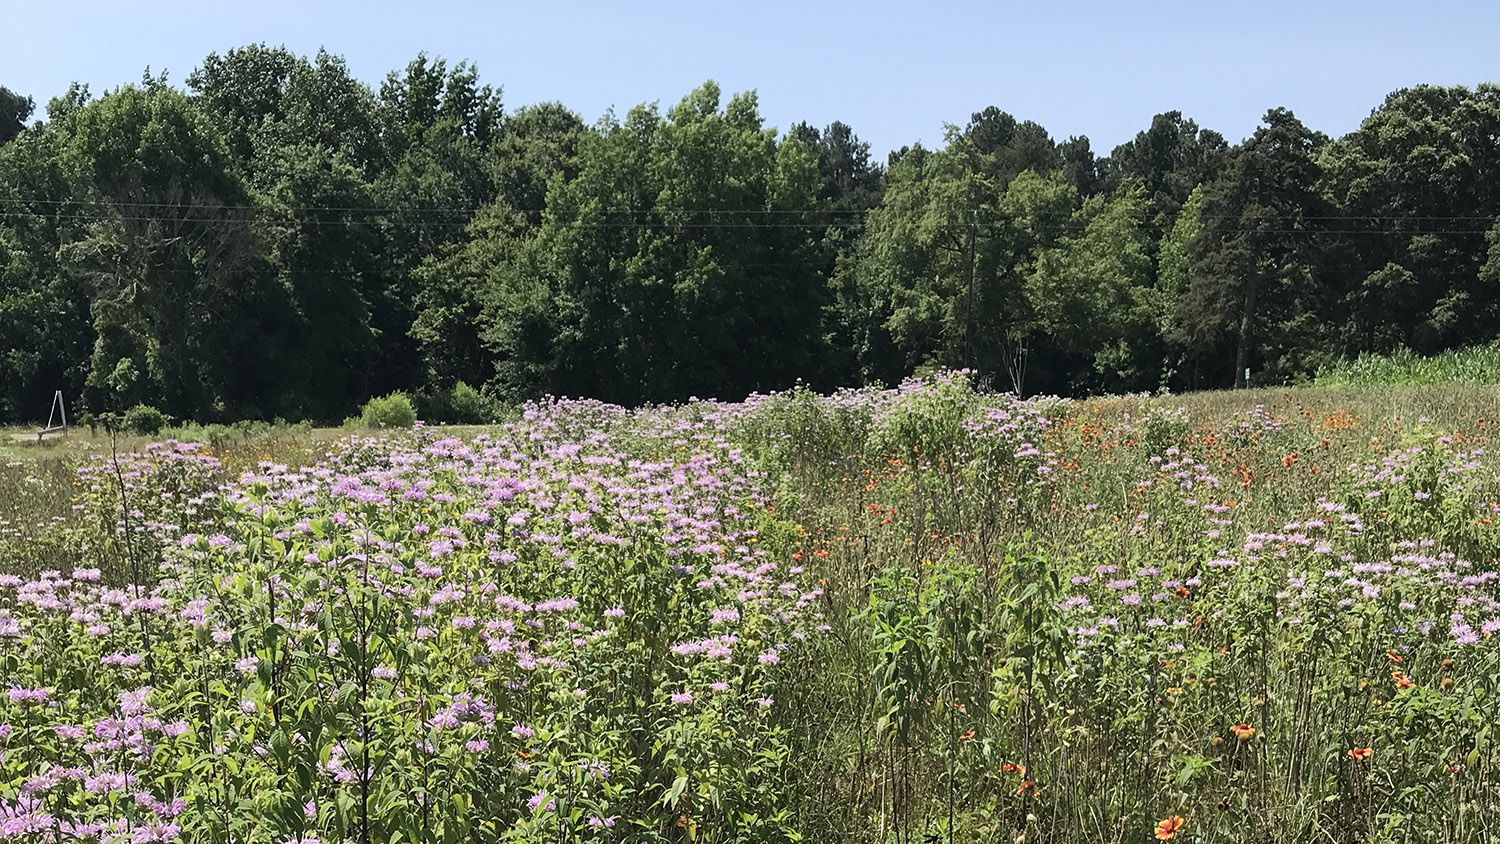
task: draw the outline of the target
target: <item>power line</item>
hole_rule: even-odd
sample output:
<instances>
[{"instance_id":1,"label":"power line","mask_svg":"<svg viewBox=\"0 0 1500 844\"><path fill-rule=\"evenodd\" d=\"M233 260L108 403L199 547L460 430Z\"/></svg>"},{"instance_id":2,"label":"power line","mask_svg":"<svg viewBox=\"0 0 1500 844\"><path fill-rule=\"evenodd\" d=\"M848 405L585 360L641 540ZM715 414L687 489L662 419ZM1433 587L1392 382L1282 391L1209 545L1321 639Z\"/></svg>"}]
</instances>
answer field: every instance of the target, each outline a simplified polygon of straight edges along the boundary
<instances>
[{"instance_id":1,"label":"power line","mask_svg":"<svg viewBox=\"0 0 1500 844\"><path fill-rule=\"evenodd\" d=\"M392 275L408 276L421 265L408 268L389 267L372 271L368 269L310 270L287 268L267 264L260 268L242 267L246 274L274 278L353 278ZM701 268L721 270L804 267L816 267L826 262L811 260L798 261L713 263ZM145 274L149 276L200 277L211 270L188 267L154 267ZM92 270L77 270L77 275L113 275Z\"/></svg>"},{"instance_id":2,"label":"power line","mask_svg":"<svg viewBox=\"0 0 1500 844\"><path fill-rule=\"evenodd\" d=\"M853 223L828 222L806 223L750 222L685 223L668 221L657 223L629 222L584 222L575 220L566 224L590 228L646 228L650 227L719 229L726 228L809 228L854 227ZM38 218L59 221L92 222L155 222L164 219L156 216L127 216L123 215L8 212L0 212L0 218ZM418 228L461 228L469 226L473 220L404 222L381 220L326 220L286 221L294 225L359 227L367 226L406 225ZM202 217L173 218L174 223L210 224L227 225L255 222L249 219L229 219ZM262 220L259 222L280 222Z\"/></svg>"},{"instance_id":3,"label":"power line","mask_svg":"<svg viewBox=\"0 0 1500 844\"><path fill-rule=\"evenodd\" d=\"M853 222L827 221L797 223L753 221L689 222L669 221L643 222L606 222L575 219L561 223L567 226L598 229L704 229L804 229L855 228L859 225ZM1491 229L1414 229L1408 230L1331 228L1268 228L1243 226L1216 230L1225 233L1332 235L1350 235L1404 237L1419 235L1486 235ZM405 221L389 219L285 221L289 226L406 227L421 229L455 229L468 227L473 220L437 221ZM0 211L0 218L17 219L41 219L76 222L156 222L163 220L158 216L12 212ZM911 219L898 222L932 229L966 231L976 227L981 230L997 230L1003 228L1004 223L948 222L927 222ZM258 221L248 219L229 219L205 217L173 218L173 223L200 225L243 225ZM1291 217L1261 219L1300 219ZM269 223L283 222L260 220Z\"/></svg>"},{"instance_id":4,"label":"power line","mask_svg":"<svg viewBox=\"0 0 1500 844\"><path fill-rule=\"evenodd\" d=\"M496 205L438 207L402 206L315 206L161 202L0 197L0 203L19 205L73 206L107 208L145 208L241 211L318 213L411 214L473 214L492 209L524 214L545 214L556 210L547 208L512 208ZM867 216L886 210L878 207L866 209L741 209L719 208L697 209L588 209L577 214L680 216L739 215ZM1396 214L1376 215L1352 214L1314 215L1256 215L1256 219L1364 221L1461 220L1494 221L1497 215L1418 215ZM993 218L1026 219L1041 217L1072 218L1080 209L1070 209L1053 212L1010 212L990 207L952 207L937 209L937 213L960 215L984 214ZM1242 214L1198 214L1199 219L1238 219ZM110 215L114 219L135 219ZM43 212L31 216L50 216Z\"/></svg>"},{"instance_id":5,"label":"power line","mask_svg":"<svg viewBox=\"0 0 1500 844\"><path fill-rule=\"evenodd\" d=\"M160 208L178 208L187 207L214 210L284 210L318 212L352 212L375 213L406 212L435 213L462 213L473 214L492 208L520 213L546 213L549 208L514 208L496 205L438 207L362 206L301 206L210 203L203 204L67 199L63 200L16 197L0 197L0 202L13 204L68 205L116 207ZM588 209L594 213L619 214L803 214L867 214L873 209L716 209Z\"/></svg>"}]
</instances>

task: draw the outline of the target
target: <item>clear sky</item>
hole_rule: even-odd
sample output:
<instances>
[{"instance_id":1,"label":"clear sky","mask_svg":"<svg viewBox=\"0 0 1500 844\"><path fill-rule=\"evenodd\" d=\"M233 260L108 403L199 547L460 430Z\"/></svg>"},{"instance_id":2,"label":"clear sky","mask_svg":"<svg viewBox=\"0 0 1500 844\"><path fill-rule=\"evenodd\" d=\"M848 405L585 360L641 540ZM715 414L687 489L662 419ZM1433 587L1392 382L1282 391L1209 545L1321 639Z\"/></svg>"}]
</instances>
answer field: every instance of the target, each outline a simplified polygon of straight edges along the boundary
<instances>
[{"instance_id":1,"label":"clear sky","mask_svg":"<svg viewBox=\"0 0 1500 844\"><path fill-rule=\"evenodd\" d=\"M593 122L611 105L621 112L641 101L672 102L709 77L727 92L756 88L767 123L782 129L797 121L848 123L881 154L912 141L940 144L944 122L960 123L988 104L1041 123L1057 138L1086 133L1101 154L1145 127L1154 113L1175 109L1236 141L1248 134L1268 107L1289 106L1310 126L1335 135L1353 129L1391 90L1423 82L1470 85L1500 79L1500 2L1306 0L1253 2L1120 0L1032 0L1026 3L742 0L738 2L430 2L219 0L0 0L0 83L43 103L77 79L98 92L139 78L148 65L178 84L205 54L260 40L310 54L321 46L344 56L355 74L373 84L419 52L477 62L483 81L503 87L506 107L557 99Z\"/></svg>"}]
</instances>

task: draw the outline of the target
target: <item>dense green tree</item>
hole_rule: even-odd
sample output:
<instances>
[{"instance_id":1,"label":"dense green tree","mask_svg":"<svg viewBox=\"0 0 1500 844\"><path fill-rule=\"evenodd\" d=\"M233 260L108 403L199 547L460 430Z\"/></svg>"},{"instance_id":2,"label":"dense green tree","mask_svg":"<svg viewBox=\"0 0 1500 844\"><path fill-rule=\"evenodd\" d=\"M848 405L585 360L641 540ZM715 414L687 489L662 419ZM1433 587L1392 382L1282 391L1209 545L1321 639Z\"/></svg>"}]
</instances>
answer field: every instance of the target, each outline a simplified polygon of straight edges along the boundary
<instances>
[{"instance_id":1,"label":"dense green tree","mask_svg":"<svg viewBox=\"0 0 1500 844\"><path fill-rule=\"evenodd\" d=\"M691 394L733 395L790 383L821 359L821 315L825 293L815 270L821 228L794 221L799 213L818 209L818 149L794 138L778 144L774 131L764 128L753 93L733 96L721 109L718 87L708 82L663 115L653 107L634 108L622 123L608 118L581 146L576 179L554 182L537 242L516 259L526 270L493 274L511 283L495 297L503 314L492 321L507 377L500 386L508 392L545 389L630 402L659 400ZM553 324L551 344L535 343L534 326ZM539 380L529 383L508 380L519 375ZM541 351L546 360L524 358Z\"/></svg>"},{"instance_id":2,"label":"dense green tree","mask_svg":"<svg viewBox=\"0 0 1500 844\"><path fill-rule=\"evenodd\" d=\"M1486 236L1486 259L1479 273L1479 281L1481 285L1491 291L1500 291L1500 219L1489 230Z\"/></svg>"},{"instance_id":3,"label":"dense green tree","mask_svg":"<svg viewBox=\"0 0 1500 844\"><path fill-rule=\"evenodd\" d=\"M24 130L26 121L33 111L34 103L32 99L18 94L3 86L0 86L0 146L12 140Z\"/></svg>"},{"instance_id":4,"label":"dense green tree","mask_svg":"<svg viewBox=\"0 0 1500 844\"><path fill-rule=\"evenodd\" d=\"M86 281L76 273L65 272L59 258L62 245L81 236L92 223L87 206L75 208L61 204L75 195L79 185L64 156L67 139L63 132L43 128L28 130L0 149L0 420L32 419L45 412L54 390L63 390L69 401L75 403L84 386L92 341L90 295Z\"/></svg>"},{"instance_id":5,"label":"dense green tree","mask_svg":"<svg viewBox=\"0 0 1500 844\"><path fill-rule=\"evenodd\" d=\"M95 98L79 84L47 103L47 120L27 127L32 101L0 87L0 419L34 415L57 388L103 410L146 401L182 418L343 417L368 396L400 389L436 394L461 381L513 400L553 391L634 403L786 387L898 380L927 365L967 367L1007 389L1069 392L1210 387L1300 379L1331 357L1406 347L1426 353L1500 337L1500 88L1422 86L1395 92L1354 132L1331 142L1279 108L1241 145L1170 111L1102 159L1082 135L1056 143L1043 127L990 106L947 130L942 147L902 146L879 164L849 125L765 127L753 92L724 100L711 82L666 110L644 105L590 127L562 104L544 103L509 113L471 65L420 56L371 89L336 56L255 44L207 56L180 92L159 75Z\"/></svg>"},{"instance_id":6,"label":"dense green tree","mask_svg":"<svg viewBox=\"0 0 1500 844\"><path fill-rule=\"evenodd\" d=\"M241 373L256 364L268 325L259 319L262 290L253 281L254 248L246 192L222 136L188 97L155 79L141 85L123 87L85 105L68 118L66 156L86 187L81 196L89 223L81 237L60 247L62 271L88 279L95 337L87 383L91 408L110 409L146 402L177 416L202 418L258 412Z\"/></svg>"},{"instance_id":7,"label":"dense green tree","mask_svg":"<svg viewBox=\"0 0 1500 844\"><path fill-rule=\"evenodd\" d=\"M1149 206L1143 186L1132 182L1121 186L1111 197L1096 196L1087 199L1056 246L1041 249L1026 285L1026 297L1035 314L1036 328L1061 352L1084 359L1073 378L1073 388L1104 387L1117 390L1153 385L1160 368L1155 339L1151 277L1151 239L1147 224Z\"/></svg>"},{"instance_id":8,"label":"dense green tree","mask_svg":"<svg viewBox=\"0 0 1500 844\"><path fill-rule=\"evenodd\" d=\"M967 129L950 128L946 148L930 154L921 149L899 157L891 167L882 205L869 216L866 237L871 241L850 269L863 291L867 337L874 316L903 356L903 369L930 364L974 367L1019 389L1024 383L1025 356L1037 322L1025 288L1039 249L1050 247L1063 235L1080 197L1069 175L1055 169L1045 176L1032 169L1014 170L1017 160L1058 163L1051 142L1006 115L992 110L978 114Z\"/></svg>"},{"instance_id":9,"label":"dense green tree","mask_svg":"<svg viewBox=\"0 0 1500 844\"><path fill-rule=\"evenodd\" d=\"M866 329L860 322L857 292L849 282L852 276L839 271L840 262L848 262L862 239L866 214L881 202L885 169L873 159L869 144L861 140L849 125L837 121L820 130L804 122L793 125L782 143L817 149L817 208L789 210L777 221L783 225L806 225L810 231L823 229L813 260L819 284L828 287L824 316L824 357L801 376L812 384L827 387L860 381L860 346Z\"/></svg>"},{"instance_id":10,"label":"dense green tree","mask_svg":"<svg viewBox=\"0 0 1500 844\"><path fill-rule=\"evenodd\" d=\"M427 380L437 385L538 383L538 372L514 370L513 365L521 357L547 356L533 340L522 344L520 351L508 352L507 332L524 330L520 324L500 324L495 321L502 311L519 320L526 311L500 294L532 285L533 280L508 278L508 274L527 264L522 254L542 222L549 188L577 177L579 149L590 132L578 116L557 103L551 103L523 108L507 117L491 158L495 201L477 212L460 239L442 247L415 271L417 310L411 334L421 346Z\"/></svg>"},{"instance_id":11,"label":"dense green tree","mask_svg":"<svg viewBox=\"0 0 1500 844\"><path fill-rule=\"evenodd\" d=\"M422 377L422 348L413 333L419 298L414 272L423 260L459 240L475 211L496 198L489 152L502 132L503 114L499 92L479 83L476 69L464 62L450 68L444 60L419 55L401 73L391 73L379 89L377 109L382 159L372 187L372 198L381 211L371 218L380 236L379 259L384 270L371 298L371 324L381 340L372 369L372 387L378 394L417 383Z\"/></svg>"},{"instance_id":12,"label":"dense green tree","mask_svg":"<svg viewBox=\"0 0 1500 844\"><path fill-rule=\"evenodd\" d=\"M266 412L325 420L336 419L352 411L378 380L379 338L371 322L371 302L380 299L390 281L376 229L385 223L370 185L383 161L375 97L368 87L352 77L342 59L321 51L311 60L281 48L253 45L210 56L187 78L198 105L220 127L254 198L256 249L260 257L252 269L269 298L260 304L280 328L266 339L260 350L273 364L268 372L246 373L246 386ZM330 312L341 315L335 323L325 319Z\"/></svg>"},{"instance_id":13,"label":"dense green tree","mask_svg":"<svg viewBox=\"0 0 1500 844\"><path fill-rule=\"evenodd\" d=\"M1136 180L1142 183L1153 210L1153 218L1163 230L1177 214L1195 187L1214 178L1224 165L1230 147L1222 135L1212 130L1204 129L1177 111L1155 115L1148 129L1137 134L1135 138L1115 148L1101 166L1107 188L1113 191L1127 181Z\"/></svg>"},{"instance_id":14,"label":"dense green tree","mask_svg":"<svg viewBox=\"0 0 1500 844\"><path fill-rule=\"evenodd\" d=\"M264 405L287 417L334 421L348 415L373 391L379 338L371 323L371 300L380 295L381 270L373 259L378 253L377 230L367 224L340 225L350 218L337 209L372 207L371 187L344 154L320 145L288 145L258 156L264 188L257 198L257 240L281 313L261 352L273 363L273 374L257 389L268 397Z\"/></svg>"},{"instance_id":15,"label":"dense green tree","mask_svg":"<svg viewBox=\"0 0 1500 844\"><path fill-rule=\"evenodd\" d=\"M261 173L258 158L278 155L283 146L319 146L342 155L345 160L371 175L380 157L374 95L366 85L353 77L343 59L321 50L311 61L284 48L258 44L209 55L187 78L187 84L224 137L232 153L246 167L246 177L258 185Z\"/></svg>"},{"instance_id":16,"label":"dense green tree","mask_svg":"<svg viewBox=\"0 0 1500 844\"><path fill-rule=\"evenodd\" d=\"M849 125L837 121L820 130L806 123L795 124L787 133L787 141L816 147L819 179L818 197L841 223L854 219L877 204L881 196L884 169L872 159L870 145L859 137Z\"/></svg>"},{"instance_id":17,"label":"dense green tree","mask_svg":"<svg viewBox=\"0 0 1500 844\"><path fill-rule=\"evenodd\" d=\"M537 278L528 274L533 266L535 227L528 221L528 215L497 202L479 212L466 229L464 239L429 257L415 272L418 293L417 314L411 333L421 345L428 383L447 386L458 382L504 388L512 398L527 394L527 387L545 384L553 353L549 327L547 343L536 337L518 345L509 332L530 332L528 320L549 325L547 301ZM525 297L532 291L539 292L535 301Z\"/></svg>"},{"instance_id":18,"label":"dense green tree","mask_svg":"<svg viewBox=\"0 0 1500 844\"><path fill-rule=\"evenodd\" d=\"M1193 247L1203 232L1204 185L1194 188L1162 237L1157 252L1157 275L1151 297L1155 334L1163 350L1162 368L1159 386L1172 386L1184 383L1192 340L1183 312L1183 302L1193 282Z\"/></svg>"},{"instance_id":19,"label":"dense green tree","mask_svg":"<svg viewBox=\"0 0 1500 844\"><path fill-rule=\"evenodd\" d=\"M1096 158L1087 137L1077 136L1069 138L1058 146L1058 153L1061 160L1060 166L1082 197L1094 196L1104 190L1104 174L1102 168L1103 163Z\"/></svg>"},{"instance_id":20,"label":"dense green tree","mask_svg":"<svg viewBox=\"0 0 1500 844\"><path fill-rule=\"evenodd\" d=\"M1355 131L1332 143L1321 153L1322 187L1341 216L1341 258L1330 270L1345 293L1349 321L1342 348L1349 355L1364 349L1387 351L1404 345L1424 354L1496 337L1500 292L1480 280L1479 269L1485 258L1485 233L1500 204L1500 86L1482 85L1477 88L1422 86L1395 92Z\"/></svg>"},{"instance_id":21,"label":"dense green tree","mask_svg":"<svg viewBox=\"0 0 1500 844\"><path fill-rule=\"evenodd\" d=\"M535 225L539 226L546 203L547 191L554 179L569 181L577 175L579 149L589 129L577 114L557 102L523 107L505 119L500 137L491 154L491 177L496 200L509 209L520 212Z\"/></svg>"},{"instance_id":22,"label":"dense green tree","mask_svg":"<svg viewBox=\"0 0 1500 844\"><path fill-rule=\"evenodd\" d=\"M1204 186L1201 233L1193 242L1189 286L1180 311L1194 346L1208 365L1227 356L1236 386L1245 385L1247 370L1261 370L1273 380L1309 370L1328 349L1329 286L1317 275L1320 245L1317 236L1326 224L1325 204L1315 188L1319 173L1315 157L1326 137L1305 127L1288 109L1271 109L1252 137L1234 151L1221 175Z\"/></svg>"}]
</instances>

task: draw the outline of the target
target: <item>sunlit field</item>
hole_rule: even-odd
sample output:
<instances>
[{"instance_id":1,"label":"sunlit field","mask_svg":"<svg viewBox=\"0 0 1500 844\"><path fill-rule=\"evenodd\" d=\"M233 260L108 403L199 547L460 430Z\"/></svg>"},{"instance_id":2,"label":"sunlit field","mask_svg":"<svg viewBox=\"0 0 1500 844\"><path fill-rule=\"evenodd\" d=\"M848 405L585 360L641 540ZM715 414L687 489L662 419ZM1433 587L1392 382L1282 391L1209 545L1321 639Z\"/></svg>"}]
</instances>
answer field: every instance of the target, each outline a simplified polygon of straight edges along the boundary
<instances>
[{"instance_id":1,"label":"sunlit field","mask_svg":"<svg viewBox=\"0 0 1500 844\"><path fill-rule=\"evenodd\" d=\"M6 436L0 456L0 840L169 842L1059 842L1487 842L1500 826L1500 763L1493 754L1500 678L1500 465L1488 452L1500 391L1490 387L1312 388L1089 400L1013 399L948 373L887 390L784 394L629 411L590 401L541 401L507 425L378 433L272 430L195 442L75 436L39 446Z\"/></svg>"}]
</instances>

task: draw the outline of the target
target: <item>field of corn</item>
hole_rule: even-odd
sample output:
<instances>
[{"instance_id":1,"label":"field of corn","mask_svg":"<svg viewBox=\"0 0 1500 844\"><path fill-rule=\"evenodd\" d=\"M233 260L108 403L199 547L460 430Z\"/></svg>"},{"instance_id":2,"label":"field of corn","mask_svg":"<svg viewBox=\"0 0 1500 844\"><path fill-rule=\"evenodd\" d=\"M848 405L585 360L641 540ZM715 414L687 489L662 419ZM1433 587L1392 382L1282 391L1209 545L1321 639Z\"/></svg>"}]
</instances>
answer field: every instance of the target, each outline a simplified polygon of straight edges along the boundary
<instances>
[{"instance_id":1,"label":"field of corn","mask_svg":"<svg viewBox=\"0 0 1500 844\"><path fill-rule=\"evenodd\" d=\"M1452 350L1434 356L1422 357L1405 350L1385 355L1368 354L1325 368L1318 373L1315 380L1319 385L1347 387L1398 384L1410 385L1463 384L1493 385L1500 384L1500 345L1493 344Z\"/></svg>"},{"instance_id":2,"label":"field of corn","mask_svg":"<svg viewBox=\"0 0 1500 844\"><path fill-rule=\"evenodd\" d=\"M1057 842L1488 842L1500 834L1500 525L1500 462L1487 453L1500 390L1479 386L1316 388L1097 400L1019 399L978 390L957 372L884 390L784 394L629 411L589 401L542 401L505 426L360 435L305 431L209 443L93 443L0 449L0 841L240 842Z\"/></svg>"}]
</instances>

